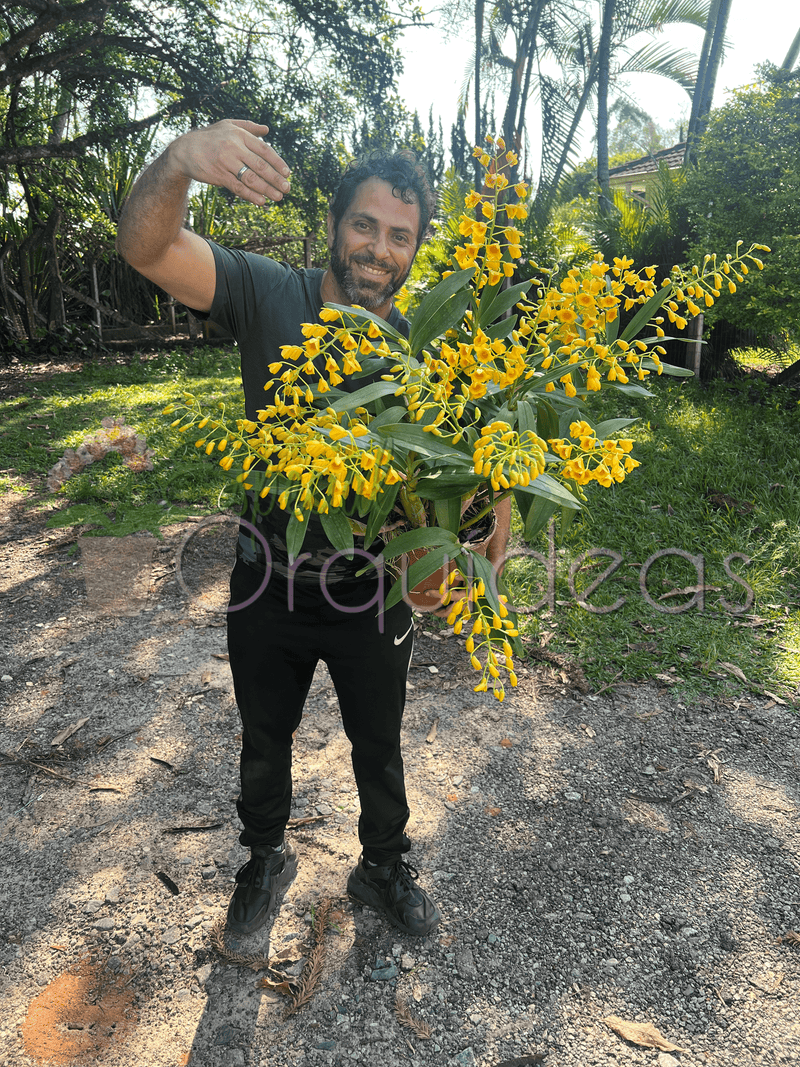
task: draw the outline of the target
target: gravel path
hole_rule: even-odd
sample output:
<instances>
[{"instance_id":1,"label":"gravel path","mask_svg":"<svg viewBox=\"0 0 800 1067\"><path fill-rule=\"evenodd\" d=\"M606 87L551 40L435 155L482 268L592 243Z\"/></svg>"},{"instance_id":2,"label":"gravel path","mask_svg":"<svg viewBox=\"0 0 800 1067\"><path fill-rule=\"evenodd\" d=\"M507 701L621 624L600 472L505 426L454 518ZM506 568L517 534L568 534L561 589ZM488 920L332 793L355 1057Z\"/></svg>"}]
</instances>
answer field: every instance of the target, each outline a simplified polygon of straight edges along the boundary
<instances>
[{"instance_id":1,"label":"gravel path","mask_svg":"<svg viewBox=\"0 0 800 1067\"><path fill-rule=\"evenodd\" d=\"M617 686L598 695L581 693L558 667L533 663L503 705L475 692L462 646L440 622L419 617L405 729L414 864L445 915L437 935L420 941L397 933L377 915L343 897L347 874L357 858L357 798L332 686L319 669L297 740L293 831L301 865L268 941L262 934L228 950L273 959L269 972L227 962L211 943L241 861L236 815L238 722L226 660L222 614L230 526L204 526L183 551L185 594L174 577L174 555L193 526L167 528L165 541L139 544L149 579L135 602L105 599L71 549L9 494L2 504L7 541L0 547L1 798L0 803L0 1066L87 1062L101 1067L208 1067L363 1064L491 1067L509 1060L555 1067L630 1064L744 1067L800 1062L800 934L799 806L800 721L792 708L750 695L686 705L658 685ZM292 1014L285 982L300 983L309 958L319 969L309 1002ZM611 1028L609 1017L655 1026L663 1043L639 1031L639 1044ZM59 747L52 738L85 717L87 721Z\"/></svg>"}]
</instances>

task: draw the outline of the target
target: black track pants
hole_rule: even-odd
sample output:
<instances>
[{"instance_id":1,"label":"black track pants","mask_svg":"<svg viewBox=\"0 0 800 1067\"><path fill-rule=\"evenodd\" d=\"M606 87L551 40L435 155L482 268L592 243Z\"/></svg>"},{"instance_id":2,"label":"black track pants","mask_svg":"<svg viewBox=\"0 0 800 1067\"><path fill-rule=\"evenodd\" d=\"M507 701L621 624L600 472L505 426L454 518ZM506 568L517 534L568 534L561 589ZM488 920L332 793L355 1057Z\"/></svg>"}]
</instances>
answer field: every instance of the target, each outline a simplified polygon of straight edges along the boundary
<instances>
[{"instance_id":1,"label":"black track pants","mask_svg":"<svg viewBox=\"0 0 800 1067\"><path fill-rule=\"evenodd\" d=\"M413 625L410 607L402 601L383 614L382 630L376 604L362 611L353 610L367 603L375 593L375 583L367 582L346 593L331 586L330 594L340 607L329 604L317 586L308 590L296 582L290 594L286 582L273 575L265 590L245 608L236 609L255 595L265 577L239 559L231 576L231 598L228 619L228 648L236 698L242 720L241 795L237 808L244 828L239 840L246 846L281 843L290 812L292 735L299 723L318 660L326 663L338 696L344 728L352 747L352 762L361 804L359 835L364 853L372 862L383 864L397 860L410 846L404 831L409 815L405 792L400 736L407 673L413 646Z\"/></svg>"}]
</instances>

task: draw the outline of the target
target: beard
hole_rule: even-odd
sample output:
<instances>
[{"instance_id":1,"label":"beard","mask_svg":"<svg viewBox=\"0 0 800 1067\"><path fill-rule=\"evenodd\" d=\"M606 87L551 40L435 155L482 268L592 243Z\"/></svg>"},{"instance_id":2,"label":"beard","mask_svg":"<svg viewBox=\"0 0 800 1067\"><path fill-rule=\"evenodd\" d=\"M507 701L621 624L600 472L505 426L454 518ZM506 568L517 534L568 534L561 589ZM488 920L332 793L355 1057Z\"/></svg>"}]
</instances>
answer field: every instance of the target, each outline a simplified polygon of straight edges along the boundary
<instances>
[{"instance_id":1,"label":"beard","mask_svg":"<svg viewBox=\"0 0 800 1067\"><path fill-rule=\"evenodd\" d=\"M365 253L345 259L341 251L339 239L337 235L330 257L330 265L331 271L340 289L347 297L350 302L371 310L382 306L400 290L408 275L408 271L402 273L395 269L395 273L389 275L386 281L371 281L360 276L356 276L351 264L355 262L367 266L392 270Z\"/></svg>"}]
</instances>

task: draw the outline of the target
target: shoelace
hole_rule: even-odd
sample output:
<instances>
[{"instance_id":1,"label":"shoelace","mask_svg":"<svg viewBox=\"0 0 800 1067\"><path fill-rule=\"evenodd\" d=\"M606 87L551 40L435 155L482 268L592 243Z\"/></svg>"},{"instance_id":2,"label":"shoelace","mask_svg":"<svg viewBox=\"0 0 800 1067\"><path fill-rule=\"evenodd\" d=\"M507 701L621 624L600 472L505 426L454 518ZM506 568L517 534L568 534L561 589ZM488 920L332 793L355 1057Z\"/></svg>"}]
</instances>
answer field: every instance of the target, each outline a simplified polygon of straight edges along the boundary
<instances>
[{"instance_id":1,"label":"shoelace","mask_svg":"<svg viewBox=\"0 0 800 1067\"><path fill-rule=\"evenodd\" d=\"M394 872L394 878L391 873L387 882L395 880L405 891L408 896L417 890L416 880L419 876L418 872L412 865L405 861L400 860L390 869Z\"/></svg>"}]
</instances>

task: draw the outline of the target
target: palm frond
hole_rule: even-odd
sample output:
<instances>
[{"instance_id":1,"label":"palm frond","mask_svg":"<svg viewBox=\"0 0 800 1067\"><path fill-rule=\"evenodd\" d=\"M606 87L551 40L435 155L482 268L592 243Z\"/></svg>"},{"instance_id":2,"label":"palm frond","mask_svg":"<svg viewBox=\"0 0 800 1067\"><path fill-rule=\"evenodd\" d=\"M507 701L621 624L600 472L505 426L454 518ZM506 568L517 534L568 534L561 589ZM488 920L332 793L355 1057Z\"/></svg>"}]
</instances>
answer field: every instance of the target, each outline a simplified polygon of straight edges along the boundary
<instances>
[{"instance_id":1,"label":"palm frond","mask_svg":"<svg viewBox=\"0 0 800 1067\"><path fill-rule=\"evenodd\" d=\"M632 55L625 58L616 70L616 74L641 73L650 73L659 75L669 79L680 85L691 95L694 89L697 73L697 56L686 49L676 48L666 44L649 43L644 45Z\"/></svg>"},{"instance_id":2,"label":"palm frond","mask_svg":"<svg viewBox=\"0 0 800 1067\"><path fill-rule=\"evenodd\" d=\"M624 0L617 8L617 17L615 25L615 36L617 40L629 38L640 32L660 30L664 25L689 24L704 30L710 16L711 0Z\"/></svg>"}]
</instances>

